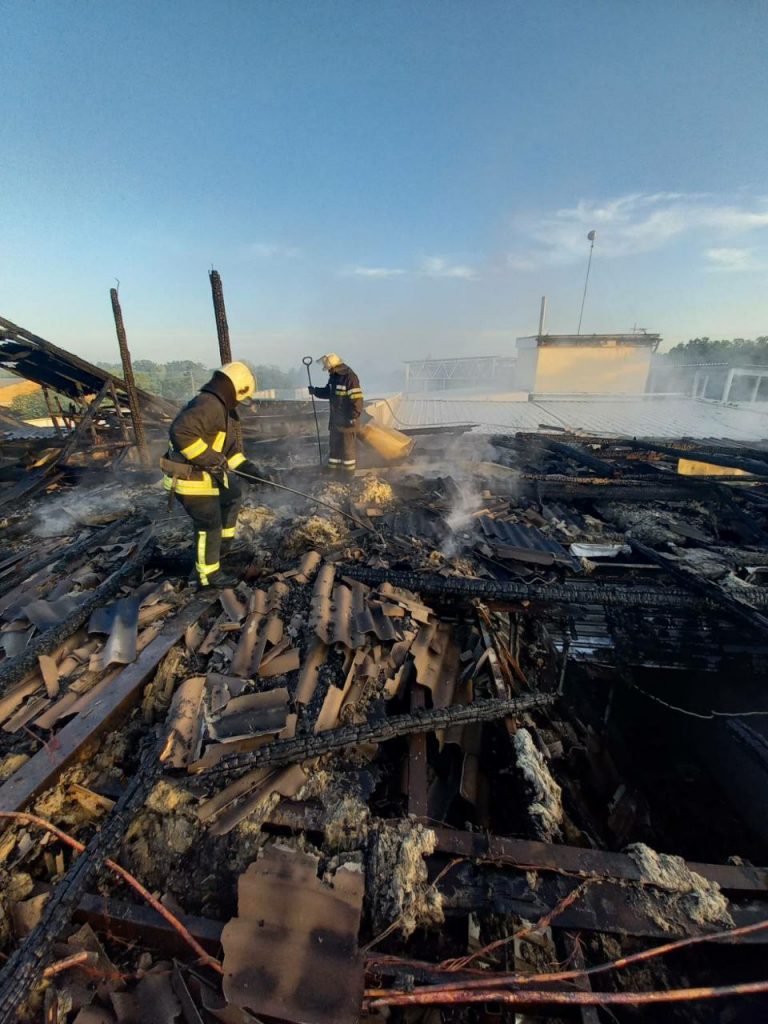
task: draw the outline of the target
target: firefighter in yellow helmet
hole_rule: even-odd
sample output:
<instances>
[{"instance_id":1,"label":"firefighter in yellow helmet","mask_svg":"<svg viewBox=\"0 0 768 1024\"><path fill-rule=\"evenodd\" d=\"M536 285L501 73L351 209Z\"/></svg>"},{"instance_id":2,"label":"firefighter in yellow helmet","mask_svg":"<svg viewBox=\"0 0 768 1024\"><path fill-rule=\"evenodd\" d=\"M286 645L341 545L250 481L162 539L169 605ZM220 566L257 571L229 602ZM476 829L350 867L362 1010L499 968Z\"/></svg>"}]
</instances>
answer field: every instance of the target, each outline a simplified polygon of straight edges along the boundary
<instances>
[{"instance_id":1,"label":"firefighter in yellow helmet","mask_svg":"<svg viewBox=\"0 0 768 1024\"><path fill-rule=\"evenodd\" d=\"M329 420L330 442L329 469L352 476L356 468L356 435L358 423L363 407L363 394L357 374L334 353L329 353L316 360L330 376L326 387L310 387L310 393L318 398L330 400L330 416Z\"/></svg>"},{"instance_id":2,"label":"firefighter in yellow helmet","mask_svg":"<svg viewBox=\"0 0 768 1024\"><path fill-rule=\"evenodd\" d=\"M237 469L249 475L264 476L257 467L246 459L236 440L237 406L254 396L257 387L255 377L247 365L241 362L231 362L215 371L212 378L175 418L170 428L170 442L166 457L161 460L165 488L173 492L193 522L194 528L196 574L200 585L213 587L232 586L237 581L221 570L221 559L233 542L237 517L241 505L242 490L232 471Z\"/></svg>"}]
</instances>

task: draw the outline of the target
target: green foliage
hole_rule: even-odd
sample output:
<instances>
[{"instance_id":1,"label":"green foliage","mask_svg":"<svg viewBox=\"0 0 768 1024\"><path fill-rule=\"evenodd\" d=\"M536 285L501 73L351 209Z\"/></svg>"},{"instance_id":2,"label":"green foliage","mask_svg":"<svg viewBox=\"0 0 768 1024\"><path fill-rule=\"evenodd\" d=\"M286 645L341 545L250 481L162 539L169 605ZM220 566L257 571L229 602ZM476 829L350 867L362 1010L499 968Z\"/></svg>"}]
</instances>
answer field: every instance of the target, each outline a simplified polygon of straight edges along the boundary
<instances>
[{"instance_id":1,"label":"green foliage","mask_svg":"<svg viewBox=\"0 0 768 1024\"><path fill-rule=\"evenodd\" d=\"M10 410L16 415L25 420L44 418L49 416L48 410L42 390L18 396L11 401Z\"/></svg>"},{"instance_id":2,"label":"green foliage","mask_svg":"<svg viewBox=\"0 0 768 1024\"><path fill-rule=\"evenodd\" d=\"M302 386L302 369L298 368L285 371L274 365L256 364L249 360L242 360L253 372L257 380L257 387L259 391L271 389L290 389Z\"/></svg>"},{"instance_id":3,"label":"green foliage","mask_svg":"<svg viewBox=\"0 0 768 1024\"><path fill-rule=\"evenodd\" d=\"M759 336L753 340L739 338L730 340L720 339L711 339L707 337L695 338L675 346L666 355L669 360L678 363L726 363L731 366L760 365L768 365L768 336Z\"/></svg>"},{"instance_id":4,"label":"green foliage","mask_svg":"<svg viewBox=\"0 0 768 1024\"><path fill-rule=\"evenodd\" d=\"M134 375L137 386L153 394L178 402L189 401L209 379L217 367L209 368L203 364L189 360L175 360L161 365L149 360L141 359L133 361ZM302 383L301 368L284 371L277 366L256 364L243 359L256 375L259 390L300 387ZM96 365L121 378L123 368L118 364L101 362Z\"/></svg>"}]
</instances>

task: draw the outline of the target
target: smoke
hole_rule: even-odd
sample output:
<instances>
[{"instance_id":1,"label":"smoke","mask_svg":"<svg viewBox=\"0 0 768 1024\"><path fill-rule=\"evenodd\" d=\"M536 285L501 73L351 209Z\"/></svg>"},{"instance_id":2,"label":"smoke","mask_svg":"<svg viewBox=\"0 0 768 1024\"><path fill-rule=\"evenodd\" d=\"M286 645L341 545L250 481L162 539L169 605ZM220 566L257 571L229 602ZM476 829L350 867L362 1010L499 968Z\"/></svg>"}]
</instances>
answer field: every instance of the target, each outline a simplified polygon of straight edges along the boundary
<instances>
[{"instance_id":1,"label":"smoke","mask_svg":"<svg viewBox=\"0 0 768 1024\"><path fill-rule=\"evenodd\" d=\"M473 515L482 508L482 494L471 477L465 477L457 481L454 477L459 491L455 496L450 510L444 519L449 531L441 548L441 554L447 558L453 558L460 552L473 523Z\"/></svg>"},{"instance_id":2,"label":"smoke","mask_svg":"<svg viewBox=\"0 0 768 1024\"><path fill-rule=\"evenodd\" d=\"M105 525L130 513L133 509L133 505L124 488L117 484L112 484L85 492L74 492L49 499L35 510L32 528L33 536L40 538L48 538L75 533L85 527L96 527Z\"/></svg>"},{"instance_id":3,"label":"smoke","mask_svg":"<svg viewBox=\"0 0 768 1024\"><path fill-rule=\"evenodd\" d=\"M456 439L449 447L440 461L419 466L417 470L425 479L450 478L455 487L450 506L444 517L448 532L441 547L441 554L446 558L452 558L459 554L473 529L476 514L484 508L486 503L481 482L483 477L483 463L495 463L498 454L491 443L479 444L477 434Z\"/></svg>"}]
</instances>

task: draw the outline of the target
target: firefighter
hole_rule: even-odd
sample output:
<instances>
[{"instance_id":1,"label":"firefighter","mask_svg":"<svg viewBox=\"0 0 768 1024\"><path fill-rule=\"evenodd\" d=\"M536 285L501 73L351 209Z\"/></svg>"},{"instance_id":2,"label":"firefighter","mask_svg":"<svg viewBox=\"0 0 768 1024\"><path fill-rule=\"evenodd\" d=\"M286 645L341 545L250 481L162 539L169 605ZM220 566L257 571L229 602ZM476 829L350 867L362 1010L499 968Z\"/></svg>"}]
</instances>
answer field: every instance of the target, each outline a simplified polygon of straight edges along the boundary
<instances>
[{"instance_id":1,"label":"firefighter","mask_svg":"<svg viewBox=\"0 0 768 1024\"><path fill-rule=\"evenodd\" d=\"M256 381L249 367L241 362L231 362L215 371L212 378L176 417L170 427L170 442L166 457L161 460L165 488L174 494L194 524L196 576L201 587L233 586L237 581L221 570L221 559L232 546L242 495L241 486L232 471L236 469L249 475L265 476L240 450L236 440L235 425L238 420L237 405L252 398L256 390Z\"/></svg>"},{"instance_id":2,"label":"firefighter","mask_svg":"<svg viewBox=\"0 0 768 1024\"><path fill-rule=\"evenodd\" d=\"M329 422L330 440L329 469L350 475L354 474L356 467L356 432L363 405L363 395L357 374L334 353L329 353L316 360L330 376L326 387L309 387L310 395L330 401L330 415Z\"/></svg>"}]
</instances>

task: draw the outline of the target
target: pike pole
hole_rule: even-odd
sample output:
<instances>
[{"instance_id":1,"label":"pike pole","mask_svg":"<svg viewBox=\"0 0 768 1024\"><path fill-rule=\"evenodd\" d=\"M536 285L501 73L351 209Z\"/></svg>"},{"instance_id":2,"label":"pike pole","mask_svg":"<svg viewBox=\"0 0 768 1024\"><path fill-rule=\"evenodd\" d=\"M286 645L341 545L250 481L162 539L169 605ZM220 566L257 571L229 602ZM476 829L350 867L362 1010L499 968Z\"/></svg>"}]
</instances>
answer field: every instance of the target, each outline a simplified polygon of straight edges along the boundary
<instances>
[{"instance_id":1,"label":"pike pole","mask_svg":"<svg viewBox=\"0 0 768 1024\"><path fill-rule=\"evenodd\" d=\"M312 356L305 356L302 361L306 368L308 379L316 428L318 448L319 458L319 463L321 467L323 463L322 456L322 450L316 404L314 395L311 390L312 386L310 367L313 361Z\"/></svg>"}]
</instances>

